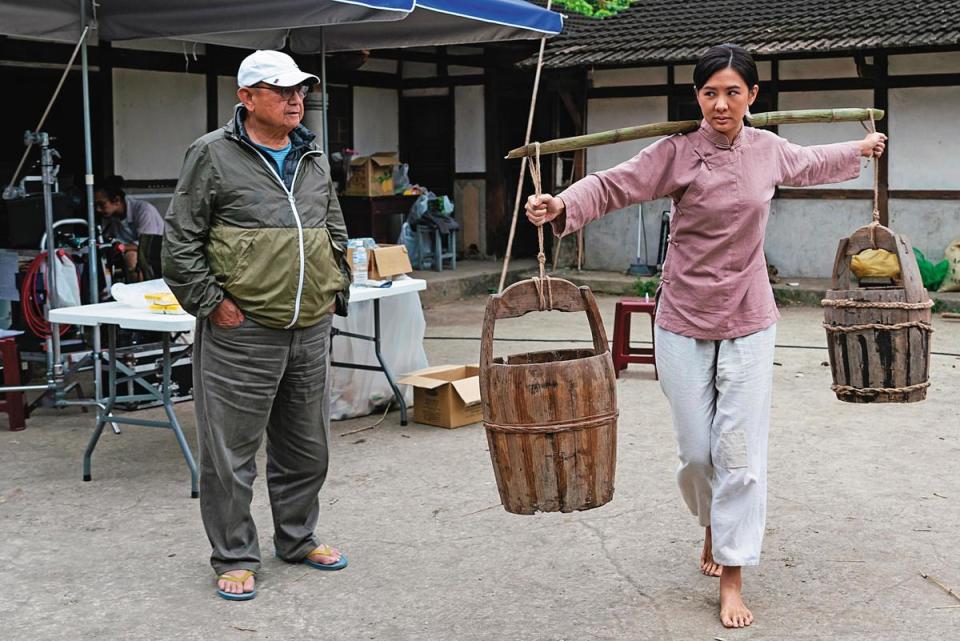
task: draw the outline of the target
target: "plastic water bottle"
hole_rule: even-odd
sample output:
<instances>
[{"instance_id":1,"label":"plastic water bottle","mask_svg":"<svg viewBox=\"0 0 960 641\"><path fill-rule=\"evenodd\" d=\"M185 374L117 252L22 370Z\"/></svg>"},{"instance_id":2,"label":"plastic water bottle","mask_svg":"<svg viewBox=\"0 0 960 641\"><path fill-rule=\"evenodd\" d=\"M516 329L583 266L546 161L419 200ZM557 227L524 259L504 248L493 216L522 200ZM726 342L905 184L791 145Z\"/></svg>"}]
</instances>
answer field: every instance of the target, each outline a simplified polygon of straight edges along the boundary
<instances>
[{"instance_id":1,"label":"plastic water bottle","mask_svg":"<svg viewBox=\"0 0 960 641\"><path fill-rule=\"evenodd\" d=\"M366 286L368 279L368 254L366 249L361 244L352 248L351 266L352 270L353 283L359 286Z\"/></svg>"}]
</instances>

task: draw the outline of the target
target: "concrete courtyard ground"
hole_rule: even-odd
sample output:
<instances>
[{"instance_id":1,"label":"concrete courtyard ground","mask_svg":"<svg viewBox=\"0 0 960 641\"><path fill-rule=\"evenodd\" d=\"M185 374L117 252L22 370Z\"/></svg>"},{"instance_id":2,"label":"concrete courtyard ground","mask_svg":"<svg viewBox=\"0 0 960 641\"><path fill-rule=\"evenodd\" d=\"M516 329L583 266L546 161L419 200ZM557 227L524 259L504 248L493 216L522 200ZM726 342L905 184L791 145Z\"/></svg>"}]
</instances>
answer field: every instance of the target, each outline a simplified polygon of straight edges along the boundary
<instances>
[{"instance_id":1,"label":"concrete courtyard ground","mask_svg":"<svg viewBox=\"0 0 960 641\"><path fill-rule=\"evenodd\" d=\"M413 424L401 428L395 411L378 428L346 435L375 421L373 416L333 424L331 475L321 495L320 536L349 554L350 568L329 574L272 558L271 525L263 478L257 480L254 507L265 558L255 601L231 604L216 597L196 500L190 500L188 474L171 433L128 426L120 436L106 432L93 460L94 482L81 483L80 457L93 424L93 415L45 410L33 416L25 432L0 432L0 638L12 641L112 639L295 640L547 640L617 639L938 640L959 638L960 603L917 574L922 571L960 589L960 404L960 323L935 320L934 350L952 355L934 355L929 400L913 405L847 405L832 397L819 309L787 308L779 327L770 458L768 526L762 564L745 572L747 599L757 618L746 630L723 630L717 619L717 582L696 571L702 533L685 510L674 484L675 450L667 406L649 366L631 366L619 381L621 411L616 495L609 505L584 513L517 516L504 512L499 503L482 427L476 425L453 431ZM477 297L427 310L427 351L432 364L476 362L484 299ZM545 349L532 338L583 340L590 336L582 315L536 314L498 324L498 337L524 339L496 344L501 353ZM193 403L181 403L176 410L195 448ZM600 297L601 308L612 335L613 297ZM649 338L649 329L636 322L635 339Z\"/></svg>"}]
</instances>

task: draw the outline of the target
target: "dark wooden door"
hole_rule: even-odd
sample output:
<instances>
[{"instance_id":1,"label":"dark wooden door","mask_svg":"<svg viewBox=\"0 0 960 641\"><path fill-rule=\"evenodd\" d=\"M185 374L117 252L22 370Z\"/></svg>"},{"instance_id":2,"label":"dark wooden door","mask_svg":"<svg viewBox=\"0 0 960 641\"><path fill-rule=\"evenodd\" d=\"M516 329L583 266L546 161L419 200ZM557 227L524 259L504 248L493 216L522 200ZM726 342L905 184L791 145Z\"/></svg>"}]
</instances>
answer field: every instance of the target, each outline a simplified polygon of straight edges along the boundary
<instances>
[{"instance_id":1,"label":"dark wooden door","mask_svg":"<svg viewBox=\"0 0 960 641\"><path fill-rule=\"evenodd\" d=\"M400 97L400 160L409 165L410 182L427 188L439 196L446 195L453 199L453 178L455 169L454 150L454 108L452 95L442 96Z\"/></svg>"},{"instance_id":2,"label":"dark wooden door","mask_svg":"<svg viewBox=\"0 0 960 641\"><path fill-rule=\"evenodd\" d=\"M524 143L529 112L532 75L515 77L501 77L494 97L496 124L496 166L488 166L488 171L496 171L500 187L488 195L488 203L500 209L494 221L488 215L488 230L493 233L490 247L497 256L503 256L506 249L516 196L517 184L521 163L520 159L508 160L504 158L507 151ZM511 255L515 257L535 257L539 250L536 229L526 218L523 207L528 196L534 193L530 172L526 171L521 197L521 201ZM550 103L556 97L542 93L538 100L531 135L531 141L545 141L552 138L552 109ZM550 192L553 184L553 156L547 154L541 158L542 186L544 192ZM545 254L550 257L552 249L552 230L545 232Z\"/></svg>"}]
</instances>

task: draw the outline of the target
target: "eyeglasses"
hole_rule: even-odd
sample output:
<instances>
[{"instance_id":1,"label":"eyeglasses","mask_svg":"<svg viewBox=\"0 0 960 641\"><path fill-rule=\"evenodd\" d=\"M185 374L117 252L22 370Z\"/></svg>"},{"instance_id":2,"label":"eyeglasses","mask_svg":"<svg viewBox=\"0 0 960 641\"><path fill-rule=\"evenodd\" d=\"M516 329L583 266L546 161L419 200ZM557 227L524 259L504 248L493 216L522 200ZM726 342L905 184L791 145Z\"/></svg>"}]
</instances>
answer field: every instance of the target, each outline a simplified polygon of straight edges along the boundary
<instances>
[{"instance_id":1,"label":"eyeglasses","mask_svg":"<svg viewBox=\"0 0 960 641\"><path fill-rule=\"evenodd\" d=\"M280 95L283 100L288 101L295 95L298 95L302 100L309 92L311 88L306 85L302 84L297 86L287 87L281 87L270 85L256 85L250 88L257 89L267 89Z\"/></svg>"}]
</instances>

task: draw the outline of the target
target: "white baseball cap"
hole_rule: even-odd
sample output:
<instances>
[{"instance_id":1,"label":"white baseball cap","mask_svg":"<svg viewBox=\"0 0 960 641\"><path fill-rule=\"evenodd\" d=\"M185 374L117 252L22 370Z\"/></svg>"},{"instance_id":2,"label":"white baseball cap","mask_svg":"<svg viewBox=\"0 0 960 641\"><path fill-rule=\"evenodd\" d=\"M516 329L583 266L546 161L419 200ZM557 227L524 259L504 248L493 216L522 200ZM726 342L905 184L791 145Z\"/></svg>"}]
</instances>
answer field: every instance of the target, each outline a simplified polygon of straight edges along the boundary
<instances>
[{"instance_id":1,"label":"white baseball cap","mask_svg":"<svg viewBox=\"0 0 960 641\"><path fill-rule=\"evenodd\" d=\"M272 50L258 50L246 57L239 66L237 77L239 87L249 87L261 82L271 85L282 87L289 87L304 84L313 85L319 83L319 77L301 71L293 59L287 54Z\"/></svg>"}]
</instances>

